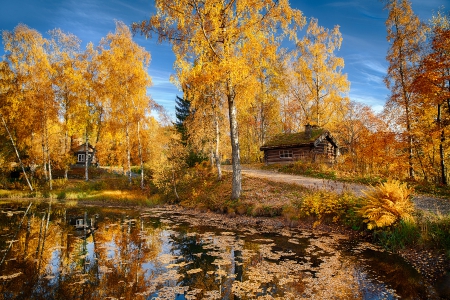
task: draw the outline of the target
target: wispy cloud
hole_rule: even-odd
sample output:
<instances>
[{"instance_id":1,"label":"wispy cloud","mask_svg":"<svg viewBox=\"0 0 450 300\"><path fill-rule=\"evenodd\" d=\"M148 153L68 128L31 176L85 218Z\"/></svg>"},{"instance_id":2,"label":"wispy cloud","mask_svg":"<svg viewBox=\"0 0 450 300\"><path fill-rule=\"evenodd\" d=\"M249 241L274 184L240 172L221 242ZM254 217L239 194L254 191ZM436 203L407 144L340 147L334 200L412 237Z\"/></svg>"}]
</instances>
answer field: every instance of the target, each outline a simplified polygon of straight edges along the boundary
<instances>
[{"instance_id":1,"label":"wispy cloud","mask_svg":"<svg viewBox=\"0 0 450 300\"><path fill-rule=\"evenodd\" d=\"M366 93L362 94L350 92L350 98L352 101L356 101L369 106L376 112L380 112L383 110L386 100L386 98L377 98L371 95L366 94Z\"/></svg>"}]
</instances>

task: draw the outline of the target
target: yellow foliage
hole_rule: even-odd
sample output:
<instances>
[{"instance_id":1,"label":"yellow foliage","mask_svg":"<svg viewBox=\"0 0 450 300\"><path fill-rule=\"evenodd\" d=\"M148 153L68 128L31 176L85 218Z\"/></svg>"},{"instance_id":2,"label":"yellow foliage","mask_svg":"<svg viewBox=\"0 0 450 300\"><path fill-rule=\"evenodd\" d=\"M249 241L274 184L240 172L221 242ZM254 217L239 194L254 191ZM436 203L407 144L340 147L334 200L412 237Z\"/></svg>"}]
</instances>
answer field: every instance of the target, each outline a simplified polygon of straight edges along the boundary
<instances>
[{"instance_id":1,"label":"yellow foliage","mask_svg":"<svg viewBox=\"0 0 450 300\"><path fill-rule=\"evenodd\" d=\"M335 193L327 191L321 190L319 191L314 191L304 196L300 211L301 214L315 216L319 219L313 224L316 226L321 223L325 216L332 217L332 222L336 222L342 214L343 211L345 211L352 198L347 195L339 195Z\"/></svg>"},{"instance_id":2,"label":"yellow foliage","mask_svg":"<svg viewBox=\"0 0 450 300\"><path fill-rule=\"evenodd\" d=\"M371 189L365 193L367 204L359 210L359 212L368 224L368 229L373 229L379 227L389 226L401 220L408 222L415 222L412 214L414 210L414 206L411 197L413 190L407 187L406 183L401 183L396 180L389 180L389 181Z\"/></svg>"}]
</instances>

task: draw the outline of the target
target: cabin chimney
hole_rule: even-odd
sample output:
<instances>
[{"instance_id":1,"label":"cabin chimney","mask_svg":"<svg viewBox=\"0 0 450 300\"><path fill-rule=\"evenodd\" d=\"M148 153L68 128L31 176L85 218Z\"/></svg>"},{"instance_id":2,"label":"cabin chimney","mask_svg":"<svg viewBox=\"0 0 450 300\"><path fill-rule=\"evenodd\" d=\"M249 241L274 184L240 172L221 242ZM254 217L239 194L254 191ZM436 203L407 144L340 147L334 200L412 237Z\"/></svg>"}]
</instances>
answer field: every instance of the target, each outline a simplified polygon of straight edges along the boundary
<instances>
[{"instance_id":1,"label":"cabin chimney","mask_svg":"<svg viewBox=\"0 0 450 300\"><path fill-rule=\"evenodd\" d=\"M306 124L305 127L305 138L309 140L310 138L311 140L312 134L312 125L308 124Z\"/></svg>"}]
</instances>

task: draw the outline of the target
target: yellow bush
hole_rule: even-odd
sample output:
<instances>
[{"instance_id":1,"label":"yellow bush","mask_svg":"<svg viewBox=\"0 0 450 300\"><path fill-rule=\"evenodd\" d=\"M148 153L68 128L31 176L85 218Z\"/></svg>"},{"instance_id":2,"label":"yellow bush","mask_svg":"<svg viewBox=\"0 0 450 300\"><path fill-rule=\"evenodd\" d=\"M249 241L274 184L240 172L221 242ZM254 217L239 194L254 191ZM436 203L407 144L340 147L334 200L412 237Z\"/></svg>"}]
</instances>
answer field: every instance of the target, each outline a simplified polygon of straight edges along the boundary
<instances>
[{"instance_id":1,"label":"yellow bush","mask_svg":"<svg viewBox=\"0 0 450 300\"><path fill-rule=\"evenodd\" d=\"M321 223L325 217L332 217L332 221L335 222L339 219L343 212L346 208L347 203L344 203L347 199L335 193L327 191L321 190L317 190L319 191L314 191L305 195L302 200L302 204L300 210L301 215L311 216L315 216L318 220L314 223L314 227Z\"/></svg>"},{"instance_id":2,"label":"yellow bush","mask_svg":"<svg viewBox=\"0 0 450 300\"><path fill-rule=\"evenodd\" d=\"M389 226L401 220L408 222L415 222L412 214L414 210L414 205L411 199L411 195L413 190L407 187L406 183L403 184L396 180L391 180L376 187L372 187L369 191L364 192L367 203L359 211L359 212L368 224L368 229L373 229L377 227L382 227Z\"/></svg>"}]
</instances>

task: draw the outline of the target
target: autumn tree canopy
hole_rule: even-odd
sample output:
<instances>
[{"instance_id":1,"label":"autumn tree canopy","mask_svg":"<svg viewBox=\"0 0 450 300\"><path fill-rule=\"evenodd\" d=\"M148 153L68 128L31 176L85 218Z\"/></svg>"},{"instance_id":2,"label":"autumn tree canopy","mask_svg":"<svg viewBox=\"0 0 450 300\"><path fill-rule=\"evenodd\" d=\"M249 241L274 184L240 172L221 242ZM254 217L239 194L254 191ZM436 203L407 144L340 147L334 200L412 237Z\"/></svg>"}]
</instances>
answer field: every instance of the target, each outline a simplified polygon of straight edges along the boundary
<instances>
[{"instance_id":1,"label":"autumn tree canopy","mask_svg":"<svg viewBox=\"0 0 450 300\"><path fill-rule=\"evenodd\" d=\"M278 43L280 38L284 36L295 38L297 29L304 25L304 19L300 11L291 8L286 0L277 1L267 0L262 1L244 0L235 1L219 0L203 2L195 0L177 1L162 1L156 0L157 13L148 20L134 25L134 29L140 31L150 38L155 33L160 41L167 40L172 43L174 52L176 56L175 68L183 70L183 74L196 77L203 83L216 88L217 83L228 107L228 113L232 154L233 177L232 184L232 199L239 199L241 192L241 181L240 152L238 128L238 108L253 100L254 92L252 81L255 66L250 63L249 59L253 56L260 57L259 54L264 45L272 45ZM276 55L277 46L272 49L272 55ZM185 76L178 78L180 82L184 84Z\"/></svg>"},{"instance_id":2,"label":"autumn tree canopy","mask_svg":"<svg viewBox=\"0 0 450 300\"><path fill-rule=\"evenodd\" d=\"M151 110L161 108L151 100L146 91L152 82L147 70L150 62L150 54L134 42L129 28L121 22L117 22L116 33L109 33L98 48L89 42L84 50L80 50L80 40L72 34L56 29L49 33L50 38L46 39L37 31L21 24L16 27L13 32L3 31L3 39L6 55L0 66L0 107L5 131L0 131L3 140L10 142L2 147L1 154L7 160L2 162L2 167L12 168L15 164L9 164L15 157L12 145L17 149L17 156L31 171L31 179L44 177L51 190L54 169L64 170L66 176L70 165L74 163L73 147L82 142L96 145L98 157L103 164L120 164L126 167L129 175L131 162L141 162L141 167L149 156L147 152L150 135L147 131L156 130ZM86 180L88 180L88 160L86 159ZM6 127L11 134L10 139L6 133Z\"/></svg>"}]
</instances>

